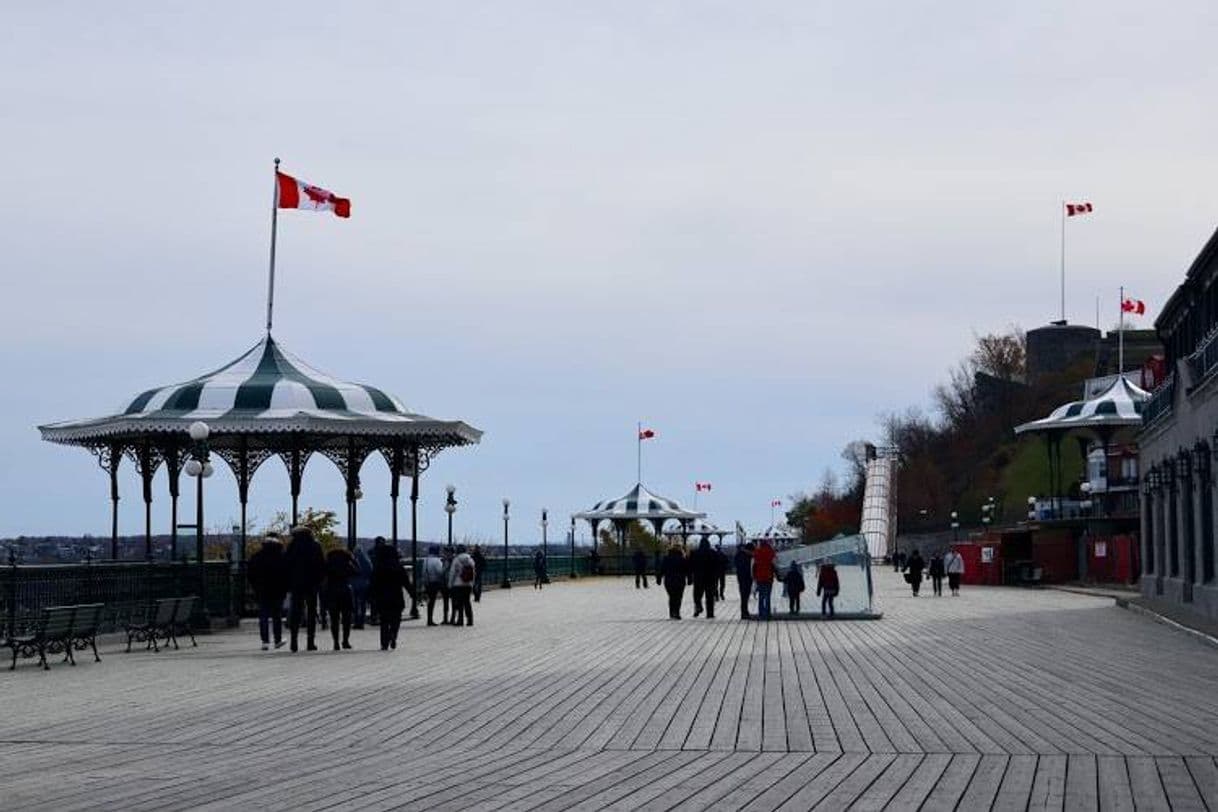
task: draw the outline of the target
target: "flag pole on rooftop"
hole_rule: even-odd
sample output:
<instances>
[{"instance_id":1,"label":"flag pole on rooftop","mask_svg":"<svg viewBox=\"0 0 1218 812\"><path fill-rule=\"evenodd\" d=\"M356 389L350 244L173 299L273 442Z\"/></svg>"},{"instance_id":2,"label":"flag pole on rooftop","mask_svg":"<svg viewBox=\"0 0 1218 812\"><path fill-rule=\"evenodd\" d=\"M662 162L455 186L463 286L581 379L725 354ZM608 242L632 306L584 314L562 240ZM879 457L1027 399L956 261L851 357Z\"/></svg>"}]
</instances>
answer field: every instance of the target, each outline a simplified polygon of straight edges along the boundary
<instances>
[{"instance_id":1,"label":"flag pole on rooftop","mask_svg":"<svg viewBox=\"0 0 1218 812\"><path fill-rule=\"evenodd\" d=\"M1060 204L1061 229L1060 252L1060 319L1064 323L1066 318L1065 313L1065 262L1066 250L1065 246L1066 234L1066 204L1063 199Z\"/></svg>"},{"instance_id":2,"label":"flag pole on rooftop","mask_svg":"<svg viewBox=\"0 0 1218 812\"><path fill-rule=\"evenodd\" d=\"M273 183L272 212L268 291L266 323L266 329L269 336L272 329L276 247L277 227L277 212L279 205L279 168L280 160L277 156L274 160Z\"/></svg>"},{"instance_id":3,"label":"flag pole on rooftop","mask_svg":"<svg viewBox=\"0 0 1218 812\"><path fill-rule=\"evenodd\" d=\"M1120 289L1119 300L1118 343L1119 347L1118 356L1118 376L1123 376L1123 327L1124 305L1125 299L1122 285Z\"/></svg>"}]
</instances>

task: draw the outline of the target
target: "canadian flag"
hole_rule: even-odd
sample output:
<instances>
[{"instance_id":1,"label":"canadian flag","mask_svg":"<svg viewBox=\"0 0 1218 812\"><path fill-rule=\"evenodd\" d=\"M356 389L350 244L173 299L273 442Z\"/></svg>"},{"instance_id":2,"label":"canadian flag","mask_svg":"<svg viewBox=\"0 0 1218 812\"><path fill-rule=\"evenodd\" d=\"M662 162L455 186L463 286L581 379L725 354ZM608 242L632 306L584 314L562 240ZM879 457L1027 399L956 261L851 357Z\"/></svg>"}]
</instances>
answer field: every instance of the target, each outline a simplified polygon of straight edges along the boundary
<instances>
[{"instance_id":1,"label":"canadian flag","mask_svg":"<svg viewBox=\"0 0 1218 812\"><path fill-rule=\"evenodd\" d=\"M639 432L639 440L645 440L654 438L656 435L655 431L648 429L641 429Z\"/></svg>"},{"instance_id":2,"label":"canadian flag","mask_svg":"<svg viewBox=\"0 0 1218 812\"><path fill-rule=\"evenodd\" d=\"M706 492L712 491L712 484L708 482L705 483L701 482L696 482L695 485L696 492L708 491Z\"/></svg>"},{"instance_id":3,"label":"canadian flag","mask_svg":"<svg viewBox=\"0 0 1218 812\"><path fill-rule=\"evenodd\" d=\"M1121 308L1122 312L1129 313L1135 315L1144 315L1145 311L1145 303L1141 300L1127 298L1122 301Z\"/></svg>"},{"instance_id":4,"label":"canadian flag","mask_svg":"<svg viewBox=\"0 0 1218 812\"><path fill-rule=\"evenodd\" d=\"M285 174L276 172L277 184L277 207L283 209L300 209L318 211L331 211L340 218L349 218L351 209L350 199L337 197L334 193L322 188L305 183Z\"/></svg>"},{"instance_id":5,"label":"canadian flag","mask_svg":"<svg viewBox=\"0 0 1218 812\"><path fill-rule=\"evenodd\" d=\"M1093 212L1093 205L1089 202L1080 202L1076 203L1065 203L1067 217L1091 213Z\"/></svg>"}]
</instances>

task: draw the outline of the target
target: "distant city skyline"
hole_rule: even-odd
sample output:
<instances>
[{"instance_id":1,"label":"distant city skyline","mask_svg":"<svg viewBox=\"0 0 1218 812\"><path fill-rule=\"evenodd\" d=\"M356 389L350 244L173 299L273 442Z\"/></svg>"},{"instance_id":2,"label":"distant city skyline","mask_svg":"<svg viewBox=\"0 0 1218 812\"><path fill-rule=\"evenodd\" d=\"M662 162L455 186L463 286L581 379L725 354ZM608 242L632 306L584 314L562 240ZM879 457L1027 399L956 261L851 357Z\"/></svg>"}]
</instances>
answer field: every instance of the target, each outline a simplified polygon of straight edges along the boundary
<instances>
[{"instance_id":1,"label":"distant city skyline","mask_svg":"<svg viewBox=\"0 0 1218 812\"><path fill-rule=\"evenodd\" d=\"M978 334L1057 319L1061 201L1089 200L1095 212L1068 225L1067 318L1075 324L1115 323L1120 285L1150 310L1134 327L1148 327L1218 222L1218 204L1205 181L1218 166L1210 41L1218 13L1209 3L1030 3L1000 10L951 1L930 10L864 2L844 7L786 3L684 7L631 3L579 10L560 3L412 5L380 11L301 2L285 8L223 4L152 9L131 3L14 7L0 36L0 146L7 313L0 325L0 371L10 386L0 408L0 536L109 534L108 481L89 454L40 442L37 424L111 414L141 391L199 376L238 356L263 335L273 157L291 174L352 199L350 220L294 211L280 220L275 337L300 357L341 379L379 386L425 415L464 420L486 432L481 445L442 453L421 481L420 536L441 535L445 483L457 485L456 533L502 542L502 497L512 498L512 542L528 543L548 507L551 541L563 538L569 515L633 487L637 422L658 432L644 450L643 481L656 492L692 504L695 482L713 482L698 503L721 526L766 527L772 499L814 488L848 441L879 438L878 416L920 405ZM388 470L374 458L364 470L359 535L389 532ZM250 513L263 523L288 505L287 473L272 459L253 480ZM301 504L342 511L343 484L333 464L316 458L307 470ZM207 486L209 525L238 516L234 481L222 463ZM133 467L123 465L121 532L141 533L144 509ZM156 480L154 532L169 531L164 472Z\"/></svg>"}]
</instances>

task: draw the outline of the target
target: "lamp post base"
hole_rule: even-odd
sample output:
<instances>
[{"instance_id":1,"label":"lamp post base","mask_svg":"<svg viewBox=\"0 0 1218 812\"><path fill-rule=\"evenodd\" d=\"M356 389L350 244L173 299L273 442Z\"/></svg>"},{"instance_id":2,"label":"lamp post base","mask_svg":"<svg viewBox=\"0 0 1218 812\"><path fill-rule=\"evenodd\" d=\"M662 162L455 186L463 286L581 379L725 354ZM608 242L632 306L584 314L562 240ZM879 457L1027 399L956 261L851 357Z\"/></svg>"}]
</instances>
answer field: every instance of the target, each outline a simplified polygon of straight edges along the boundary
<instances>
[{"instance_id":1,"label":"lamp post base","mask_svg":"<svg viewBox=\"0 0 1218 812\"><path fill-rule=\"evenodd\" d=\"M512 585L510 581L504 580L500 585L500 589L510 589Z\"/></svg>"}]
</instances>

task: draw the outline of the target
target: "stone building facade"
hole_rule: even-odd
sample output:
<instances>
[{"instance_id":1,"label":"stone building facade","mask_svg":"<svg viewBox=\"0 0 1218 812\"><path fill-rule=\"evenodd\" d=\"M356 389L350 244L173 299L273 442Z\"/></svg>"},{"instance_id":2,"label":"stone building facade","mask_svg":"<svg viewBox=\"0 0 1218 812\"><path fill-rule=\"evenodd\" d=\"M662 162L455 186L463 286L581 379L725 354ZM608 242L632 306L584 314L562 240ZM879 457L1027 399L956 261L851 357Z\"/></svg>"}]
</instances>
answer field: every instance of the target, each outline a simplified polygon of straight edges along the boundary
<instances>
[{"instance_id":1,"label":"stone building facade","mask_svg":"<svg viewBox=\"0 0 1218 812\"><path fill-rule=\"evenodd\" d=\"M1214 233L1188 270L1185 279L1165 305L1154 326L1165 347L1166 380L1155 390L1143 413L1144 424L1139 436L1139 466L1143 473L1141 501L1142 593L1147 596L1180 604L1212 619L1218 619L1218 582L1215 571L1215 539L1218 532L1215 508L1215 466L1218 453L1218 232Z\"/></svg>"}]
</instances>

